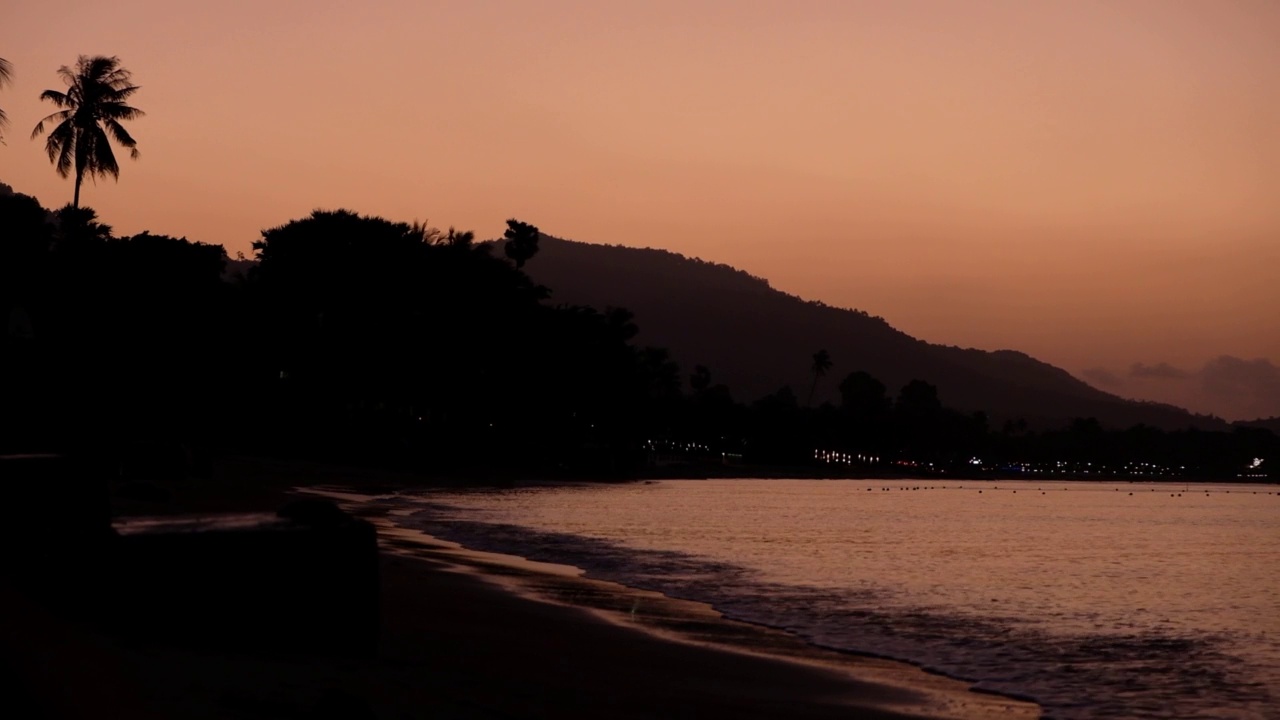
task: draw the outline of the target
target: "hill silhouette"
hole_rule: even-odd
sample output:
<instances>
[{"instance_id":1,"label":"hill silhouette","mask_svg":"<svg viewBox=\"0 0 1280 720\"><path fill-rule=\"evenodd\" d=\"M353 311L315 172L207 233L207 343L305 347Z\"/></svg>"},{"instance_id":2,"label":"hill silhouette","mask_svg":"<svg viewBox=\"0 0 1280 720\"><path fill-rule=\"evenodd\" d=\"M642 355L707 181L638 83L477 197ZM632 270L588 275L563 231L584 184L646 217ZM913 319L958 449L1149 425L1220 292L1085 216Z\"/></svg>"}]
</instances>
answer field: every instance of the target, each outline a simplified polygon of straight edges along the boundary
<instances>
[{"instance_id":1,"label":"hill silhouette","mask_svg":"<svg viewBox=\"0 0 1280 720\"><path fill-rule=\"evenodd\" d=\"M1060 427L1072 418L1095 417L1105 426L1122 428L1140 424L1167 429L1195 428L1223 430L1229 426L1218 418L1195 415L1170 405L1127 400L1092 387L1061 369L1013 350L987 351L931 344L898 331L880 317L805 300L772 288L768 281L723 264L712 263L663 250L589 244L544 236L539 256L525 268L536 282L554 289L551 301L597 307L624 307L634 312L642 343L666 347L685 370L706 365L718 383L726 384L740 401L751 401L788 385L797 390L808 388L810 354L820 347L828 350L834 364L827 381L819 384L813 401L838 401L839 378L859 369L879 379L893 392L917 377L937 386L942 403L962 411L986 411L996 423L1019 418L1036 427Z\"/></svg>"},{"instance_id":2,"label":"hill silhouette","mask_svg":"<svg viewBox=\"0 0 1280 720\"><path fill-rule=\"evenodd\" d=\"M1280 437L1280 416L1266 418L1261 418L1249 421L1238 421L1231 424L1235 427L1254 428L1259 428L1268 430Z\"/></svg>"}]
</instances>

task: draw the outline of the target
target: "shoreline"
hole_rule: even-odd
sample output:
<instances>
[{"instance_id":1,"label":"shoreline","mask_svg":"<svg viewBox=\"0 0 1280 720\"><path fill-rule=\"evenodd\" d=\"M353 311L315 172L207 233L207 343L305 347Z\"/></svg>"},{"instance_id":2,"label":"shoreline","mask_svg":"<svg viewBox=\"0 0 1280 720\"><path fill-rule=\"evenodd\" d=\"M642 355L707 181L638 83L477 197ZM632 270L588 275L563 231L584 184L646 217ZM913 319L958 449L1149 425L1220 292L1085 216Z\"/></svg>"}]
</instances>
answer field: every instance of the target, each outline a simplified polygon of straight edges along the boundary
<instances>
[{"instance_id":1,"label":"shoreline","mask_svg":"<svg viewBox=\"0 0 1280 720\"><path fill-rule=\"evenodd\" d=\"M325 483L354 486L347 478L358 477L374 487L500 487L547 484L621 484L656 480L751 479L808 479L904 481L915 480L940 482L957 481L987 482L1014 481L1201 484L1236 484L1261 486L1280 486L1280 477L1126 475L1122 473L1086 472L1025 472L991 471L941 472L920 468L885 467L876 469L809 465L729 465L713 462L684 462L650 466L619 473L562 473L495 468L437 473L427 473L410 466L347 464L310 459L231 455L217 459L210 476L229 481L242 474L264 480L278 491L288 484L265 478L266 473L288 474L298 479L293 485Z\"/></svg>"},{"instance_id":2,"label":"shoreline","mask_svg":"<svg viewBox=\"0 0 1280 720\"><path fill-rule=\"evenodd\" d=\"M383 641L376 659L333 661L312 656L268 657L249 652L231 655L199 649L113 643L139 695L150 700L161 717L548 717L663 718L667 717L926 718L1040 717L1042 709L1030 702L970 689L969 684L903 662L819 648L781 630L726 619L709 606L583 577L580 570L474 551L403 528L366 511L359 514L378 526ZM164 484L165 499L116 499L115 514L215 513L273 509L292 498L327 487L347 487L362 495L440 484L407 473L239 458L221 464L214 475ZM324 710L330 706L347 708L338 714Z\"/></svg>"},{"instance_id":3,"label":"shoreline","mask_svg":"<svg viewBox=\"0 0 1280 720\"><path fill-rule=\"evenodd\" d=\"M973 718L1040 718L1042 709L1032 701L974 688L972 684L902 660L818 646L780 628L731 619L706 603L670 597L657 592L588 577L580 568L531 560L515 555L476 550L395 524L387 513L362 515L377 524L383 552L390 556L439 565L444 572L461 574L526 600L589 614L624 632L658 641L670 652L709 652L722 663L734 663L744 658L812 674L811 683L821 676L833 677L839 684L839 703L863 717ZM328 497L343 505L367 497L362 494L302 487L298 491ZM799 717L810 716L800 708L806 701L802 694L792 698L787 714Z\"/></svg>"}]
</instances>

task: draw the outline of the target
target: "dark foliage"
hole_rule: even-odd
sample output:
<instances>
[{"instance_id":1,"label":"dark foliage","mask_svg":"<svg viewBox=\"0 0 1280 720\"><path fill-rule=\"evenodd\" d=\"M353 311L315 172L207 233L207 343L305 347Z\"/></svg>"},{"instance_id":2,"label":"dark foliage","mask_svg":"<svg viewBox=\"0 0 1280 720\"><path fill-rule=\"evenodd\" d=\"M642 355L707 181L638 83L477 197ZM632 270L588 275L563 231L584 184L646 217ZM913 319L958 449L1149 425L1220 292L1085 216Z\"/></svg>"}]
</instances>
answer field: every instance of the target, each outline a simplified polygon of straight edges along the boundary
<instances>
[{"instance_id":1,"label":"dark foliage","mask_svg":"<svg viewBox=\"0 0 1280 720\"><path fill-rule=\"evenodd\" d=\"M405 467L461 475L533 473L611 477L661 462L696 463L703 468L744 463L848 474L946 472L1013 474L1049 467L1055 473L1175 473L1181 477L1234 477L1261 459L1280 462L1280 441L1264 425L1227 432L1173 431L1142 424L1118 431L1090 415L1049 428L1008 416L992 432L985 412L953 409L950 391L926 377L889 382L860 362L835 385L834 405L813 391L835 363L825 348L806 359L800 345L785 346L797 380L810 384L805 403L787 383L750 404L737 403L715 363L697 364L687 379L667 349L646 344L636 317L625 308L563 303L519 269L538 249L538 228L512 220L501 258L467 232L404 224L344 211L321 211L265 231L254 245L257 260L230 261L221 247L146 232L120 239L86 207L47 212L30 197L0 192L0 309L7 324L0 340L0 450L86 450L118 458L176 453L184 463L211 449ZM761 281L704 263L745 308L775 296ZM889 350L916 347L880 321L853 315L887 341ZM742 356L778 350L760 339L737 347ZM724 322L759 325L758 318L725 316ZM995 353L1000 363L1024 361Z\"/></svg>"}]
</instances>

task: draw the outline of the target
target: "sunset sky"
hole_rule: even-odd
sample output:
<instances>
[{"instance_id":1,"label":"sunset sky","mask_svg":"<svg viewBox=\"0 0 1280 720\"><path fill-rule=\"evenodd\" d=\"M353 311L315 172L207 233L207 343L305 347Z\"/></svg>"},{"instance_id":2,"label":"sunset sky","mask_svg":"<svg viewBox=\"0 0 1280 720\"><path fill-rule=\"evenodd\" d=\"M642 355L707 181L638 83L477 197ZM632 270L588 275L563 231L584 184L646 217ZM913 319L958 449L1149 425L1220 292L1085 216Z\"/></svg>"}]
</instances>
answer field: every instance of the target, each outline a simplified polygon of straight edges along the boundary
<instances>
[{"instance_id":1,"label":"sunset sky","mask_svg":"<svg viewBox=\"0 0 1280 720\"><path fill-rule=\"evenodd\" d=\"M55 108L36 99L43 88L63 89L55 71L81 54L118 55L142 89L133 99L148 116L128 125L143 155L133 163L121 152L121 180L86 184L82 198L121 234L148 230L218 243L247 255L260 230L326 207L498 234L508 216L532 222L551 235L590 242L659 247L743 268L787 292L869 312L926 341L990 349L1020 349L1120 395L1169 401L1234 419L1280 413L1280 3L1273 0L954 1L542 0L223 0L211 4L166 0L9 0L0 12L0 51L17 73L0 98L11 122L0 150L0 180L54 208L71 200L73 182L57 177L30 129Z\"/></svg>"}]
</instances>

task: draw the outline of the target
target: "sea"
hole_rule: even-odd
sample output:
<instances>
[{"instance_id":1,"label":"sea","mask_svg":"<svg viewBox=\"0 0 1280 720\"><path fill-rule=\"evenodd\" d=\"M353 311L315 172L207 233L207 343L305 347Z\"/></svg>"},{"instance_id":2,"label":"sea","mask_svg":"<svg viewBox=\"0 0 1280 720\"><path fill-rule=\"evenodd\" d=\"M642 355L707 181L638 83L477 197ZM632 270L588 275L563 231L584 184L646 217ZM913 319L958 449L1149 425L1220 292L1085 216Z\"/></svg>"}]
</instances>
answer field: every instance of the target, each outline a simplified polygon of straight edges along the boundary
<instances>
[{"instance_id":1,"label":"sea","mask_svg":"<svg viewBox=\"0 0 1280 720\"><path fill-rule=\"evenodd\" d=\"M1038 481L717 479L456 490L418 489L378 498L399 524L470 548L572 566L592 577L708 604L730 618L785 630L818 647L896 659L973 683L975 688L1036 701L1050 718L1280 718L1280 488L1274 485Z\"/></svg>"}]
</instances>

